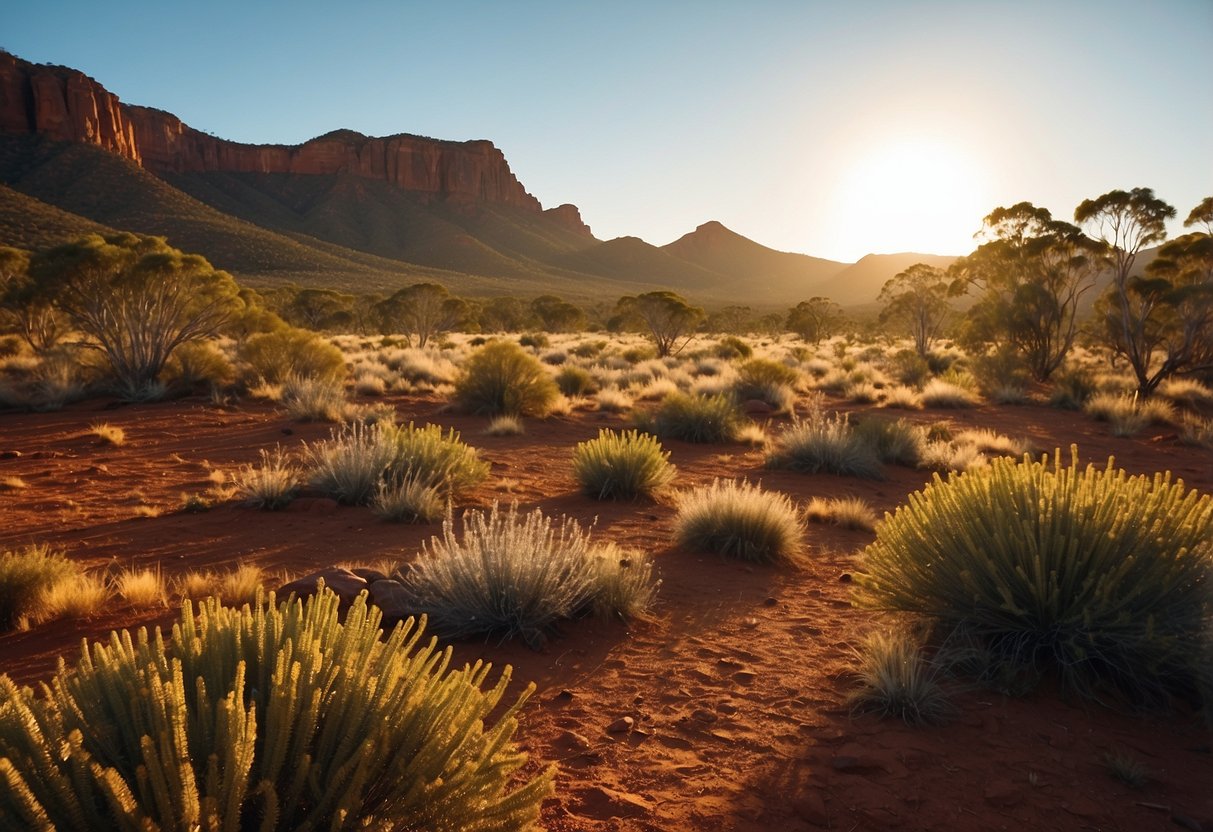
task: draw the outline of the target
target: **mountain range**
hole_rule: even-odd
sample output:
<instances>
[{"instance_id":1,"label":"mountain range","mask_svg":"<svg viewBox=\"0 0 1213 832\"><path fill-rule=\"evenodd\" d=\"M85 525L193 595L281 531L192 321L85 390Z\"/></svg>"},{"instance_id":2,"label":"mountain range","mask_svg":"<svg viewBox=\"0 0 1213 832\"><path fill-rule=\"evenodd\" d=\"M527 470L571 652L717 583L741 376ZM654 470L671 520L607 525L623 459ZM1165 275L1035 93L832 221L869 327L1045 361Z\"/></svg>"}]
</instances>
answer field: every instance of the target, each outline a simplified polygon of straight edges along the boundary
<instances>
[{"instance_id":1,"label":"mountain range","mask_svg":"<svg viewBox=\"0 0 1213 832\"><path fill-rule=\"evenodd\" d=\"M785 307L819 294L846 306L873 302L885 280L917 261L945 266L955 258L913 253L870 255L852 264L770 249L711 220L668 245L656 246L635 237L597 240L572 204L545 210L513 174L502 152L487 140L456 142L404 134L378 138L340 129L297 145L256 145L231 142L191 128L171 113L124 103L91 77L67 67L34 64L0 51L0 244L34 248L93 231L124 230L166 236L173 246L201 254L251 286L296 285L387 292L419 280L439 281L455 292L484 295L556 293L573 299L612 299L626 293L669 288L701 303Z\"/></svg>"}]
</instances>

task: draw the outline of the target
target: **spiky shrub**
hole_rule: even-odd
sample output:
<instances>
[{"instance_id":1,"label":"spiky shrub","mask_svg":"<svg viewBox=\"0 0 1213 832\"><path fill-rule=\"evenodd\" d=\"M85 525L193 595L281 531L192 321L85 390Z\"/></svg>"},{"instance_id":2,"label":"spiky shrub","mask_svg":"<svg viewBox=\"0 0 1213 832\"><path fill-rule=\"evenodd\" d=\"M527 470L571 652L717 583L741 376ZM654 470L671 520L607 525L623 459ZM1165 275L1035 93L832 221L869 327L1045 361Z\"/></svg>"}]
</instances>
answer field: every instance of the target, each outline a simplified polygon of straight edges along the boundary
<instances>
[{"instance_id":1,"label":"spiky shrub","mask_svg":"<svg viewBox=\"0 0 1213 832\"><path fill-rule=\"evenodd\" d=\"M31 617L41 612L48 590L57 584L71 579L80 573L78 567L61 553L44 546L32 546L15 550L0 550L0 632L13 628L22 618Z\"/></svg>"},{"instance_id":2,"label":"spiky shrub","mask_svg":"<svg viewBox=\"0 0 1213 832\"><path fill-rule=\"evenodd\" d=\"M436 487L409 477L397 483L381 483L377 492L371 503L371 508L378 516L394 522L413 523L430 523L441 519L445 511L445 502L441 493Z\"/></svg>"},{"instance_id":3,"label":"spiky shrub","mask_svg":"<svg viewBox=\"0 0 1213 832\"><path fill-rule=\"evenodd\" d=\"M495 502L489 512L470 511L462 518L462 535L457 534L453 518L448 514L440 537L432 538L407 573L401 575L413 609L428 616L435 630L453 638L482 633L500 633L507 637L520 636L534 647L542 644L550 627L561 619L572 617L593 606L605 574L597 564L589 532L567 517L557 523L538 509L523 515L515 503L504 511Z\"/></svg>"},{"instance_id":4,"label":"spiky shrub","mask_svg":"<svg viewBox=\"0 0 1213 832\"><path fill-rule=\"evenodd\" d=\"M1210 538L1213 533L1213 497L1188 490L1165 474L1130 477L1109 459L1106 468L1078 468L1076 463L1063 467L1059 451L1051 462L997 458L987 466L943 479L938 476L879 526L876 541L865 550L857 600L865 606L922 613L975 635L1010 661L1053 666L1066 684L1088 694L1106 684L1138 699L1154 698L1171 686L1196 685L1198 672L1193 665L1213 614Z\"/></svg>"},{"instance_id":5,"label":"spiky shrub","mask_svg":"<svg viewBox=\"0 0 1213 832\"><path fill-rule=\"evenodd\" d=\"M280 446L271 453L265 449L259 450L261 462L259 466L248 465L240 467L235 476L236 495L247 505L268 510L280 510L292 501L301 484L302 474L297 464Z\"/></svg>"},{"instance_id":6,"label":"spiky shrub","mask_svg":"<svg viewBox=\"0 0 1213 832\"><path fill-rule=\"evenodd\" d=\"M597 438L577 445L573 453L573 472L585 494L596 499L629 499L644 495L650 495L668 485L675 477L675 469L669 462L669 452L665 451L656 437L633 430L620 433L605 429L600 431Z\"/></svg>"},{"instance_id":7,"label":"spiky shrub","mask_svg":"<svg viewBox=\"0 0 1213 832\"><path fill-rule=\"evenodd\" d=\"M873 448L878 458L883 462L911 467L918 465L927 440L925 427L903 418L892 420L869 416L853 426L854 436L863 443Z\"/></svg>"},{"instance_id":8,"label":"spiky shrub","mask_svg":"<svg viewBox=\"0 0 1213 832\"><path fill-rule=\"evenodd\" d=\"M763 401L778 411L789 411L795 400L794 387L802 381L800 372L779 362L761 358L751 358L740 365L734 387L734 395L739 401L756 400Z\"/></svg>"},{"instance_id":9,"label":"spiky shrub","mask_svg":"<svg viewBox=\"0 0 1213 832\"><path fill-rule=\"evenodd\" d=\"M876 446L854 430L845 414L826 415L822 410L814 410L805 418L795 420L775 441L765 457L768 468L792 470L803 473L825 473L872 478L882 478L882 469Z\"/></svg>"},{"instance_id":10,"label":"spiky shrub","mask_svg":"<svg viewBox=\"0 0 1213 832\"><path fill-rule=\"evenodd\" d=\"M535 416L545 416L560 393L557 386L543 366L536 358L514 343L505 341L491 341L473 352L455 383L454 399L462 411L479 415L495 416L500 414Z\"/></svg>"},{"instance_id":11,"label":"spiky shrub","mask_svg":"<svg viewBox=\"0 0 1213 832\"><path fill-rule=\"evenodd\" d=\"M715 480L711 486L694 489L680 495L674 533L676 541L684 547L762 563L797 561L801 551L801 526L798 514L790 499L783 493L765 491L751 483Z\"/></svg>"},{"instance_id":12,"label":"spiky shrub","mask_svg":"<svg viewBox=\"0 0 1213 832\"><path fill-rule=\"evenodd\" d=\"M555 375L555 382L560 392L568 397L585 396L591 394L596 391L597 387L593 377L589 371L581 367L573 366L565 366Z\"/></svg>"},{"instance_id":13,"label":"spiky shrub","mask_svg":"<svg viewBox=\"0 0 1213 832\"><path fill-rule=\"evenodd\" d=\"M637 550L622 549L612 542L592 550L590 557L592 566L594 591L590 602L595 613L604 617L617 617L625 619L641 619L646 617L655 603L661 581L656 579L654 563L646 554Z\"/></svg>"},{"instance_id":14,"label":"spiky shrub","mask_svg":"<svg viewBox=\"0 0 1213 832\"><path fill-rule=\"evenodd\" d=\"M873 531L879 518L871 505L861 498L855 497L823 498L813 497L803 511L807 520L822 523L828 522L843 528L853 530Z\"/></svg>"},{"instance_id":15,"label":"spiky shrub","mask_svg":"<svg viewBox=\"0 0 1213 832\"><path fill-rule=\"evenodd\" d=\"M444 433L440 427L432 424L419 428L410 422L406 427L380 423L369 426L353 424L334 431L330 439L310 445L306 450L314 485L341 502L352 504L367 504L377 495L381 487L399 485L407 479L437 490L444 498L457 496L483 481L488 476L489 464L480 460L476 451L461 441L458 433L452 429Z\"/></svg>"},{"instance_id":16,"label":"spiky shrub","mask_svg":"<svg viewBox=\"0 0 1213 832\"><path fill-rule=\"evenodd\" d=\"M958 384L938 378L932 378L923 388L921 392L921 400L924 406L936 408L967 408L976 406L978 402L977 396L966 388Z\"/></svg>"},{"instance_id":17,"label":"spiky shrub","mask_svg":"<svg viewBox=\"0 0 1213 832\"><path fill-rule=\"evenodd\" d=\"M344 385L341 379L328 377L312 377L291 374L283 380L281 400L290 418L299 421L311 421L336 422L341 421L347 406Z\"/></svg>"},{"instance_id":18,"label":"spiky shrub","mask_svg":"<svg viewBox=\"0 0 1213 832\"><path fill-rule=\"evenodd\" d=\"M510 678L509 668L487 689L490 666L480 662L451 672L449 649L438 653L435 640L421 641L423 625L410 619L381 641L378 610L359 597L340 621L337 596L327 590L306 600L228 608L211 598L195 608L187 601L170 640L122 631L84 654L73 671L63 667L39 695L0 676L0 828L95 831L132 829L269 830L333 829L514 830L534 828L542 799L551 792L551 771L513 784L527 757L513 745L518 709L533 688L528 688L514 705L496 712Z\"/></svg>"},{"instance_id":19,"label":"spiky shrub","mask_svg":"<svg viewBox=\"0 0 1213 832\"><path fill-rule=\"evenodd\" d=\"M692 396L683 394L673 394L665 398L656 410L653 423L654 429L659 436L673 438L695 443L729 442L734 440L744 419L732 397L727 395Z\"/></svg>"},{"instance_id":20,"label":"spiky shrub","mask_svg":"<svg viewBox=\"0 0 1213 832\"><path fill-rule=\"evenodd\" d=\"M868 636L856 653L858 662L856 687L847 697L854 711L897 717L911 725L941 723L953 710L938 680L939 673L924 657L920 646L909 632L898 630L890 632L875 632Z\"/></svg>"}]
</instances>

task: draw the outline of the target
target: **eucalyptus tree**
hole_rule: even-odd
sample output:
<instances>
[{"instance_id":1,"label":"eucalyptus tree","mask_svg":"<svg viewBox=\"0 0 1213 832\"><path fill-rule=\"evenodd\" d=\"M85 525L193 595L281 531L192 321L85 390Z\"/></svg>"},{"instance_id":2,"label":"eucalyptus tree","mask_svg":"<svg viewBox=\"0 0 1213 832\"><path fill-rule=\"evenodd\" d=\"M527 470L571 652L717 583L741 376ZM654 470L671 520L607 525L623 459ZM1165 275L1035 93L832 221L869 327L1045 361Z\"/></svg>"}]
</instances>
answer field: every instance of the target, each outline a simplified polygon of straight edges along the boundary
<instances>
[{"instance_id":1,"label":"eucalyptus tree","mask_svg":"<svg viewBox=\"0 0 1213 832\"><path fill-rule=\"evenodd\" d=\"M653 340L660 358L677 353L688 343L696 328L706 318L703 308L693 306L678 294L664 290L623 297L617 302L615 320L624 325L631 325L647 333Z\"/></svg>"},{"instance_id":2,"label":"eucalyptus tree","mask_svg":"<svg viewBox=\"0 0 1213 832\"><path fill-rule=\"evenodd\" d=\"M950 285L947 275L941 268L917 262L885 282L878 297L885 305L880 314L881 325L894 325L904 328L913 340L916 352L924 359L952 310L948 301Z\"/></svg>"}]
</instances>

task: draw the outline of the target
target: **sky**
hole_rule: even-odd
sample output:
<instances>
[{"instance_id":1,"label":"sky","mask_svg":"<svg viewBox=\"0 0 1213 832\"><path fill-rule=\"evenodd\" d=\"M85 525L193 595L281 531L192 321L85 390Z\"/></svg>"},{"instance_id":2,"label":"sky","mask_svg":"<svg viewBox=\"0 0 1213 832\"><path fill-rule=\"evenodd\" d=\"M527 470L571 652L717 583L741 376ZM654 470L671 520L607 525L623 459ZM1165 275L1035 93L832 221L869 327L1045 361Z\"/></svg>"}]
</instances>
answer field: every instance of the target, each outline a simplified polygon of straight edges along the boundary
<instances>
[{"instance_id":1,"label":"sky","mask_svg":"<svg viewBox=\"0 0 1213 832\"><path fill-rule=\"evenodd\" d=\"M341 127L372 135L410 133L455 140L488 138L502 149L517 178L547 207L574 202L599 239L633 235L662 246L712 219L767 246L851 263L869 252L969 253L983 217L996 207L1028 200L1069 221L1078 202L1118 188L1150 187L1179 211L1171 233L1213 186L1213 0L886 1L812 2L683 0L598 2L360 2L177 2L6 0L0 7L0 46L29 61L69 65L93 77L126 102L166 109L197 129L243 143L297 143Z\"/></svg>"}]
</instances>

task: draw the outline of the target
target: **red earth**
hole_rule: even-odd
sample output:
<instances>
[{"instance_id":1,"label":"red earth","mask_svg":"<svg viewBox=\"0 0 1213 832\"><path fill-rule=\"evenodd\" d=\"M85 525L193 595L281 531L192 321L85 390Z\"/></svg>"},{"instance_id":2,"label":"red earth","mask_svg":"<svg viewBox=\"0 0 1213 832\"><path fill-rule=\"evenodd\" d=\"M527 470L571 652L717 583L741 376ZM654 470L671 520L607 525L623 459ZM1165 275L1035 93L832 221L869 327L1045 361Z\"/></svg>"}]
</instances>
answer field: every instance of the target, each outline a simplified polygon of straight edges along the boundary
<instances>
[{"instance_id":1,"label":"red earth","mask_svg":"<svg viewBox=\"0 0 1213 832\"><path fill-rule=\"evenodd\" d=\"M513 665L516 687L533 680L539 688L526 707L519 739L537 766L558 763L557 791L542 812L544 827L562 832L680 830L1072 829L1076 830L1213 829L1213 762L1210 732L1200 715L1182 707L1142 715L1066 699L1047 686L1017 699L980 687L956 692L957 715L944 726L920 728L849 711L854 646L881 618L851 605L848 576L873 534L821 525L806 526L807 561L796 568L749 565L680 549L672 543L673 500L601 503L580 494L570 472L571 448L624 418L590 411L526 423L522 437L486 437L484 420L448 413L435 397L389 396L401 419L453 426L492 463L492 478L463 507L507 500L595 524L595 537L648 551L663 581L653 620L630 624L587 619L566 624L538 653L516 643L459 642L455 658ZM248 563L295 576L332 564L411 558L438 528L384 523L367 509L300 500L295 511L262 512L230 502L201 513L180 512L181 495L211 488L210 472L257 461L259 449L325 438L329 425L292 423L274 406L254 403L222 408L200 399L122 406L94 400L48 414L0 413L0 479L19 477L27 487L0 491L0 548L48 542L88 566L159 566L169 576ZM1084 461L1104 462L1109 455L1133 474L1169 470L1202 493L1213 491L1213 452L1181 446L1165 428L1123 439L1082 415L1029 405L908 414L914 419L985 428L1030 440L1041 450L1078 444ZM734 445L693 445L669 440L679 489L709 483L715 478L748 478L803 503L815 496L861 496L880 512L891 511L930 479L924 472L891 466L884 481L764 470L760 451ZM28 683L47 676L61 655L73 660L83 638L98 639L113 629L168 622L173 613L116 604L93 618L48 623L0 636L0 670ZM1109 775L1104 756L1124 751L1149 768L1150 782L1136 790ZM126 430L125 444L105 445L87 429L100 421ZM635 721L631 731L607 729L626 715Z\"/></svg>"}]
</instances>

